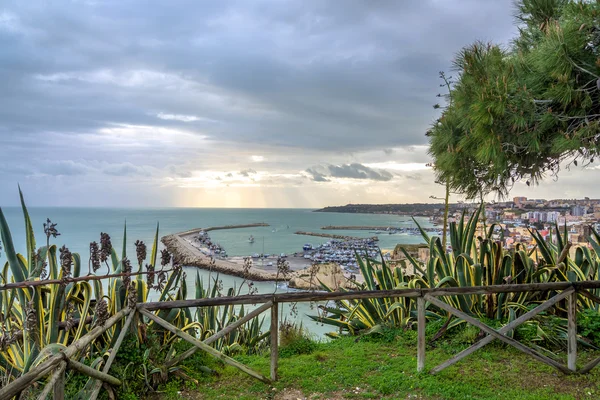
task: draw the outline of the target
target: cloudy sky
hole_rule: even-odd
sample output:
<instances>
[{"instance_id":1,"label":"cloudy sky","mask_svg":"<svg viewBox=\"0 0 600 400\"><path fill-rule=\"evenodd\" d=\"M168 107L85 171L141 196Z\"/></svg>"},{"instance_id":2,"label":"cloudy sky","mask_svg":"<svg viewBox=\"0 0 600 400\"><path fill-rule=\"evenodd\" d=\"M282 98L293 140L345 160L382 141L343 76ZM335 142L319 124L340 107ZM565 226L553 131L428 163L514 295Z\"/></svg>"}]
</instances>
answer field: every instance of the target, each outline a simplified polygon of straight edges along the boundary
<instances>
[{"instance_id":1,"label":"cloudy sky","mask_svg":"<svg viewBox=\"0 0 600 400\"><path fill-rule=\"evenodd\" d=\"M333 204L419 202L444 193L429 171L425 132L436 116L439 70L449 70L453 56L461 47L478 39L507 44L514 33L512 0L322 0L190 1L103 0L39 1L3 0L0 5L0 205L16 205L18 182L32 205L94 206L317 207ZM597 171L577 169L533 189L518 183L511 194L547 198L597 196L585 186Z\"/></svg>"}]
</instances>

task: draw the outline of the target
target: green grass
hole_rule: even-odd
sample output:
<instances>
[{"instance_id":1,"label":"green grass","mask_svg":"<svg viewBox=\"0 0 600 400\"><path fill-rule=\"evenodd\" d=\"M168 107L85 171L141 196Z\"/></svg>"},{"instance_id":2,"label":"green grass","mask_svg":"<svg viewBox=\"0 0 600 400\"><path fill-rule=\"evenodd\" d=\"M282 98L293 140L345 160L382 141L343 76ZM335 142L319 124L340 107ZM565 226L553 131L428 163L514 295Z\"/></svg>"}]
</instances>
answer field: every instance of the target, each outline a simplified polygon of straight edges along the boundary
<instances>
[{"instance_id":1,"label":"green grass","mask_svg":"<svg viewBox=\"0 0 600 400\"><path fill-rule=\"evenodd\" d=\"M409 398L426 399L597 399L600 395L600 368L585 376L566 376L551 368L514 349L498 344L489 345L456 364L435 375L416 372L416 349L414 335L399 332L395 337L389 333L378 339L363 339L357 342L355 338L344 338L328 343L317 343L310 354L293 355L279 360L279 380L271 387L252 378L235 369L203 356L202 362L219 372L220 376L208 376L194 371L192 358L184 366L184 372L198 380L198 384L175 380L160 389L162 393L152 398L159 399L295 399L300 398L331 399L405 399ZM427 347L426 369L431 369L468 345L450 341L437 343L435 348ZM239 356L238 360L267 376L269 369L269 354L259 356ZM599 354L582 353L580 365Z\"/></svg>"}]
</instances>

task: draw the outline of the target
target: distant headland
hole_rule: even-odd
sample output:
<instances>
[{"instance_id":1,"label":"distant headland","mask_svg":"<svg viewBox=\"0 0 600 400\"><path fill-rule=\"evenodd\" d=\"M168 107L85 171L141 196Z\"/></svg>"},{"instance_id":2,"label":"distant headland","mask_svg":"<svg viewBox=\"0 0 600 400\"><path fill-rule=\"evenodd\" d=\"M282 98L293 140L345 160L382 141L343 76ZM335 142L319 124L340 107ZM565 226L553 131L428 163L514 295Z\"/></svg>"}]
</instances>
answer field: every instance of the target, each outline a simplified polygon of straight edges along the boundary
<instances>
[{"instance_id":1,"label":"distant headland","mask_svg":"<svg viewBox=\"0 0 600 400\"><path fill-rule=\"evenodd\" d=\"M330 206L320 209L314 211L317 212L326 212L349 213L378 214L392 214L422 216L427 216L443 207L443 204L437 203L414 203L410 204L349 204L342 206ZM450 204L450 208L451 210L459 208L460 204Z\"/></svg>"}]
</instances>

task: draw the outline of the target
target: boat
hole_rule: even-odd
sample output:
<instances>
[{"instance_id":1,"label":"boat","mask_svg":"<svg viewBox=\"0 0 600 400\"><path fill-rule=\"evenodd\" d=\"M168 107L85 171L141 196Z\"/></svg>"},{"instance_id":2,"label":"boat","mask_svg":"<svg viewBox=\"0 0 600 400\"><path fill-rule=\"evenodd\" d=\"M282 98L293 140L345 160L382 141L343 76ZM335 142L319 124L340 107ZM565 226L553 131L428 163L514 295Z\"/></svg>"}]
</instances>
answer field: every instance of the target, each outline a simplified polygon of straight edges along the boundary
<instances>
[{"instance_id":1,"label":"boat","mask_svg":"<svg viewBox=\"0 0 600 400\"><path fill-rule=\"evenodd\" d=\"M312 244L307 244L309 243L305 244L303 247L303 250L308 251L308 250L312 250L313 248Z\"/></svg>"},{"instance_id":2,"label":"boat","mask_svg":"<svg viewBox=\"0 0 600 400\"><path fill-rule=\"evenodd\" d=\"M253 235L250 235L250 236L248 240L249 243L254 243L255 239L254 239Z\"/></svg>"}]
</instances>

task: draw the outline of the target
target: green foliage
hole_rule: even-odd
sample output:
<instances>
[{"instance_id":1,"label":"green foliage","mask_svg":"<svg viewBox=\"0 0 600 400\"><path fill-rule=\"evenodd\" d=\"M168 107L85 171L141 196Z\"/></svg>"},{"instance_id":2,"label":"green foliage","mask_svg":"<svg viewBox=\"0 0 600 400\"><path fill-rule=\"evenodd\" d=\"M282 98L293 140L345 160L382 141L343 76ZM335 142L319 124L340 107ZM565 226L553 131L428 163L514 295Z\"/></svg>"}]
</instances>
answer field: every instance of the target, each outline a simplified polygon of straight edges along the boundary
<instances>
[{"instance_id":1,"label":"green foliage","mask_svg":"<svg viewBox=\"0 0 600 400\"><path fill-rule=\"evenodd\" d=\"M597 136L600 131L600 93L598 89L600 74L600 37L598 19L600 3L563 0L522 0L517 2L517 18L520 22L519 35L508 50L492 44L477 42L461 50L456 57L454 67L459 77L450 93L451 101L428 133L430 140L430 152L434 159L434 167L438 180L449 183L452 190L466 194L469 198L478 198L489 191L506 195L515 181L525 178L528 184L536 183L547 172L558 173L562 159L569 158L592 163L600 149Z\"/></svg>"},{"instance_id":2,"label":"green foliage","mask_svg":"<svg viewBox=\"0 0 600 400\"><path fill-rule=\"evenodd\" d=\"M596 310L590 309L586 309L578 314L577 325L578 323L578 333L583 337L588 339L596 346L600 347L600 314Z\"/></svg>"},{"instance_id":3,"label":"green foliage","mask_svg":"<svg viewBox=\"0 0 600 400\"><path fill-rule=\"evenodd\" d=\"M447 252L438 237L431 237L422 229L422 234L429 247L429 258L425 263L415 260L407 251L403 251L415 273L410 273L400 268L392 268L383 260L358 259L366 282L360 288L366 290L381 290L411 288L463 287L515 283L537 283L599 280L599 265L600 235L592 229L591 249L585 247L577 248L573 258L568 256L567 230L555 227L556 244L545 240L535 229L530 232L537 245L537 252L529 252L521 245L511 252L503 248L500 241L493 240L495 225L480 228L479 218L483 209L483 204L468 219L465 213L460 220L450 224L449 231L452 251ZM409 328L416 321L416 300L405 297L399 298L344 300L335 302L335 307L321 306L322 314L310 317L317 321L334 326L343 333L354 335L377 335L384 338L394 328ZM555 292L524 292L477 295L445 296L443 300L456 308L483 321L489 325L498 328L508 323L553 296ZM525 335L530 340L554 349L563 349L566 343L566 299L552 309L528 322L515 333ZM426 302L426 316L430 330L434 325L441 335L463 325L463 321ZM579 310L590 310L589 315L598 315L598 305L582 295L578 300ZM474 333L468 330L461 333L465 342L472 341ZM598 290L591 291L598 296ZM332 337L340 336L331 332Z\"/></svg>"},{"instance_id":4,"label":"green foliage","mask_svg":"<svg viewBox=\"0 0 600 400\"><path fill-rule=\"evenodd\" d=\"M479 328L477 328L471 325L467 325L461 328L454 338L454 342L458 344L471 344L475 343L478 337L480 332Z\"/></svg>"},{"instance_id":5,"label":"green foliage","mask_svg":"<svg viewBox=\"0 0 600 400\"><path fill-rule=\"evenodd\" d=\"M484 399L488 400L505 399L536 400L596 399L600 390L600 370L596 369L586 376L580 375L566 376L554 373L551 368L509 346L491 344L473 354L467 359L435 375L416 372L416 342L412 345L406 344L404 334L415 330L404 331L399 329L396 341L378 340L376 335L369 338L343 337L338 340L319 344L318 350L312 353L281 359L279 369L280 379L272 385L263 384L250 377L241 375L233 367L218 367L220 376L208 376L199 390L182 394L182 398L223 399L231 398L248 399L298 398L327 399ZM432 368L468 346L467 344L454 344L450 342L453 338L450 334L443 344L438 341L427 349L426 368ZM269 371L269 357L265 355L243 356L243 363L258 371ZM597 351L586 355L591 359L597 356Z\"/></svg>"},{"instance_id":6,"label":"green foliage","mask_svg":"<svg viewBox=\"0 0 600 400\"><path fill-rule=\"evenodd\" d=\"M309 354L316 350L317 344L311 337L309 332L301 325L292 322L284 321L280 324L279 331L280 346L279 353L280 357L284 358L296 355Z\"/></svg>"},{"instance_id":7,"label":"green foliage","mask_svg":"<svg viewBox=\"0 0 600 400\"><path fill-rule=\"evenodd\" d=\"M131 299L138 303L147 301L150 290L156 290L160 301L182 300L189 297L183 268L162 261L162 269L157 269L157 260L159 231L157 227L149 259L144 244L136 241L138 271L142 271L143 265L155 274L108 278L103 286L100 280L71 282L64 279L82 277L81 257L63 246L60 250L49 241L60 235L49 219L45 225L46 245L37 249L32 224L23 197L20 192L26 231L27 258L16 252L9 227L0 208L0 238L7 261L0 271L0 283L46 280L43 275L47 268L47 279L66 280L61 284L49 284L32 287L20 287L0 291L0 371L5 378L0 382L0 386L5 385L84 335L104 320L130 305ZM184 376L177 358L182 352L179 338L143 318L132 323L133 333L119 349L117 364L112 367L119 371L118 376L126 377L120 398L134 397L165 382L173 375ZM205 339L246 314L244 307L199 307L194 313L189 309L161 310L157 315L182 330L201 339ZM268 334L261 331L263 319L255 318L211 345L227 354L258 353L268 346ZM89 276L100 270L113 274L133 271L125 250L127 233L125 226L120 259L107 234L101 234L100 246L94 243L90 245ZM124 319L110 328L77 356L79 360L97 369L102 369L125 322ZM93 387L93 380L69 373L69 398L88 398ZM218 277L205 288L197 276L195 292L196 298L223 296L222 285ZM197 369L212 372L203 365L196 365ZM236 288L227 290L228 296L236 292ZM199 361L198 355L189 359Z\"/></svg>"}]
</instances>

